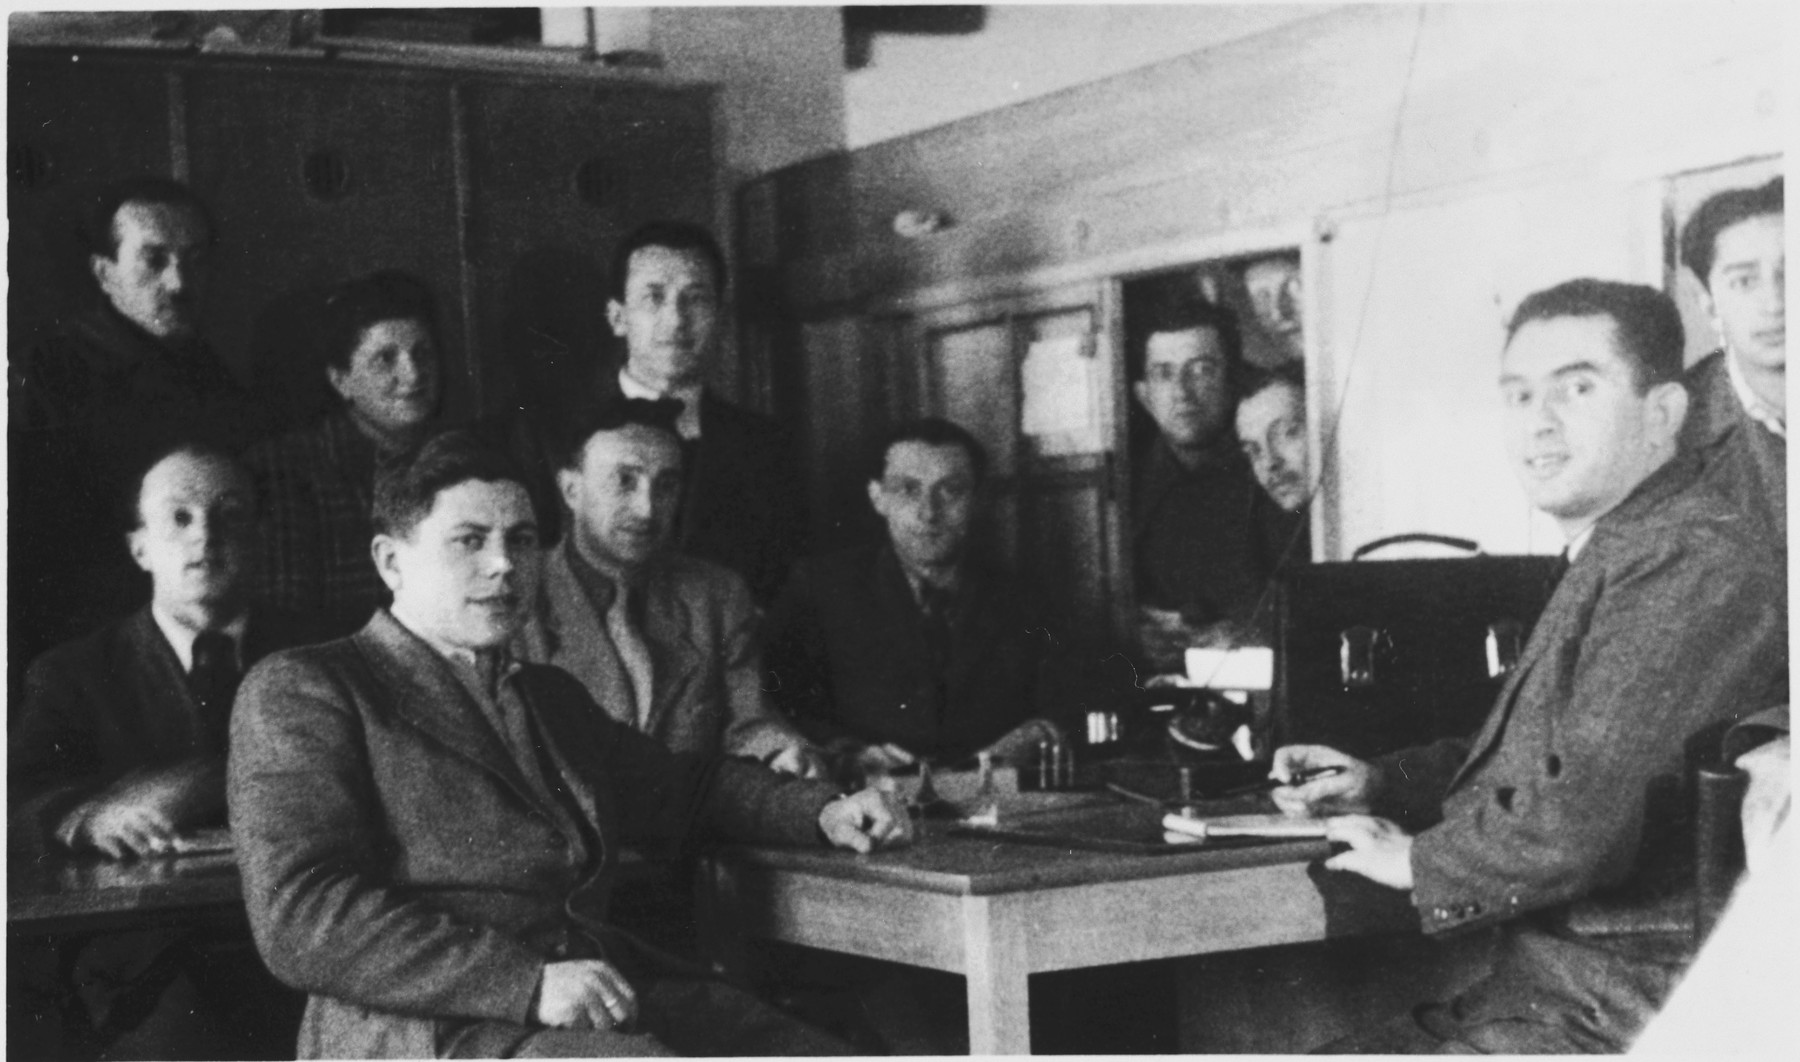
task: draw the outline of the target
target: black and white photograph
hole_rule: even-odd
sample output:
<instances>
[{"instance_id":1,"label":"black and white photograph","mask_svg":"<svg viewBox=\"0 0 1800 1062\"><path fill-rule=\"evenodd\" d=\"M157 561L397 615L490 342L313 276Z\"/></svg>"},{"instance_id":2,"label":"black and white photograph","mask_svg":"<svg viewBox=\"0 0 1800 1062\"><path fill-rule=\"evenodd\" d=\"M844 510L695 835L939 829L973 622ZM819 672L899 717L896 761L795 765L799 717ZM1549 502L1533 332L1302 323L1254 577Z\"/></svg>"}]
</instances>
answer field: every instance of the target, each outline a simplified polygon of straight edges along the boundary
<instances>
[{"instance_id":1,"label":"black and white photograph","mask_svg":"<svg viewBox=\"0 0 1800 1062\"><path fill-rule=\"evenodd\" d=\"M29 0L7 13L6 1058L44 1060L1308 1054L1790 1056L1800 934L1789 737L1785 160L1792 138L1793 11L1777 0L886 4L164 9L129 0Z\"/></svg>"}]
</instances>

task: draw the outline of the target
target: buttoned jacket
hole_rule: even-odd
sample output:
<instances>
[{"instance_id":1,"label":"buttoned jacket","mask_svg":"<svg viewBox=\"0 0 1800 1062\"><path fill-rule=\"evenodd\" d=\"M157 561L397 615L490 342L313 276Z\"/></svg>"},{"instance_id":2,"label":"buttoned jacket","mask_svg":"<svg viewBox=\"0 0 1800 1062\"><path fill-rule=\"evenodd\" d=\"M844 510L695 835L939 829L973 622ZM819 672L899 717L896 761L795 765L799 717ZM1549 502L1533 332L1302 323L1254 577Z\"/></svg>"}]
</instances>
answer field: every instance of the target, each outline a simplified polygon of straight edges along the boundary
<instances>
[{"instance_id":1,"label":"buttoned jacket","mask_svg":"<svg viewBox=\"0 0 1800 1062\"><path fill-rule=\"evenodd\" d=\"M1680 457L1646 480L1625 502L1603 517L1557 587L1483 727L1459 758L1456 742L1393 754L1384 763L1388 779L1406 778L1414 812L1441 799L1441 821L1418 835L1412 846L1413 898L1428 932L1492 923L1595 895L1629 891L1679 853L1658 796L1680 787L1688 741L1786 699L1786 571L1747 517L1699 481L1697 462Z\"/></svg>"},{"instance_id":2,"label":"buttoned jacket","mask_svg":"<svg viewBox=\"0 0 1800 1062\"><path fill-rule=\"evenodd\" d=\"M744 579L721 565L670 552L649 561L639 579L643 602L641 632L652 662L652 694L649 712L640 727L631 685L611 647L604 617L577 576L569 556L574 536L569 534L547 557L537 608L518 641L523 658L560 667L578 679L600 707L621 724L637 727L674 751L765 758L806 740L774 709L762 687L762 664L756 641L760 617Z\"/></svg>"},{"instance_id":3,"label":"buttoned jacket","mask_svg":"<svg viewBox=\"0 0 1800 1062\"><path fill-rule=\"evenodd\" d=\"M558 780L557 799L547 799L442 658L383 610L353 637L275 655L247 675L233 720L228 792L247 911L262 956L278 979L311 994L301 1034L301 1057L430 1057L446 1022L497 1020L528 1024L542 966L563 954L619 958L635 951L608 920L608 901L619 845L666 849L705 827L747 840L818 844L817 815L835 793L830 786L781 778L752 763L677 755L601 713L575 679L555 668L525 663L510 680L539 738L544 775Z\"/></svg>"}]
</instances>

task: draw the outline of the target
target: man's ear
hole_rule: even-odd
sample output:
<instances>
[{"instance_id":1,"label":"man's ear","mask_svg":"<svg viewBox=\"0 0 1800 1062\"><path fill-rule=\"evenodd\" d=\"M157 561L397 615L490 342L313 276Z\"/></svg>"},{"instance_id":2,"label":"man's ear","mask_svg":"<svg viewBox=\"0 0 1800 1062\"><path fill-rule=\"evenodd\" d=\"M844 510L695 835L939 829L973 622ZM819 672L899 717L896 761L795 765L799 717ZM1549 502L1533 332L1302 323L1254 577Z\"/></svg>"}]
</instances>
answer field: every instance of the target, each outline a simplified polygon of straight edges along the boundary
<instances>
[{"instance_id":1,"label":"man's ear","mask_svg":"<svg viewBox=\"0 0 1800 1062\"><path fill-rule=\"evenodd\" d=\"M91 254L89 259L90 271L101 291L106 291L109 286L112 271L116 264L111 258L98 254Z\"/></svg>"},{"instance_id":2,"label":"man's ear","mask_svg":"<svg viewBox=\"0 0 1800 1062\"><path fill-rule=\"evenodd\" d=\"M871 479L866 484L867 495L876 512L884 515L883 510L883 489L880 481Z\"/></svg>"},{"instance_id":3,"label":"man's ear","mask_svg":"<svg viewBox=\"0 0 1800 1062\"><path fill-rule=\"evenodd\" d=\"M140 569L149 573L150 569L145 556L146 549L145 540L147 533L144 527L140 526L128 532L125 537L129 554Z\"/></svg>"},{"instance_id":4,"label":"man's ear","mask_svg":"<svg viewBox=\"0 0 1800 1062\"><path fill-rule=\"evenodd\" d=\"M576 499L579 492L582 477L580 473L571 469L563 468L556 471L556 480L560 495L570 514L577 512Z\"/></svg>"},{"instance_id":5,"label":"man's ear","mask_svg":"<svg viewBox=\"0 0 1800 1062\"><path fill-rule=\"evenodd\" d=\"M609 299L607 305L607 319L610 327L615 337L622 338L626 337L627 331L626 326L625 307L623 303L616 299Z\"/></svg>"},{"instance_id":6,"label":"man's ear","mask_svg":"<svg viewBox=\"0 0 1800 1062\"><path fill-rule=\"evenodd\" d=\"M1137 402L1148 412L1151 408L1148 396L1149 392L1147 381L1140 379L1132 384L1132 393Z\"/></svg>"},{"instance_id":7,"label":"man's ear","mask_svg":"<svg viewBox=\"0 0 1800 1062\"><path fill-rule=\"evenodd\" d=\"M397 559L399 545L398 541L389 535L378 534L373 537L371 544L371 555L378 573L390 591L396 594L401 588L402 580Z\"/></svg>"},{"instance_id":8,"label":"man's ear","mask_svg":"<svg viewBox=\"0 0 1800 1062\"><path fill-rule=\"evenodd\" d=\"M1653 386L1647 395L1652 431L1659 442L1675 442L1685 421L1690 402L1690 397L1687 388L1677 381L1667 381Z\"/></svg>"}]
</instances>

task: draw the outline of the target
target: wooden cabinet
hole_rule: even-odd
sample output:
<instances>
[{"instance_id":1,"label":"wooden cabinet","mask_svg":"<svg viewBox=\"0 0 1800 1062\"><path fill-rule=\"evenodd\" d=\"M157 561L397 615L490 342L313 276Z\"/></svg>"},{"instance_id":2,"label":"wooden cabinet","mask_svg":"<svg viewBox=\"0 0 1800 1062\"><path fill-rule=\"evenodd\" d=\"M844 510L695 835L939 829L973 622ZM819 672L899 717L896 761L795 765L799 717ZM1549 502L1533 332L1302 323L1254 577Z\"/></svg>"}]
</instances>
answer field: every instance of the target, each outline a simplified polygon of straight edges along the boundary
<instances>
[{"instance_id":1,"label":"wooden cabinet","mask_svg":"<svg viewBox=\"0 0 1800 1062\"><path fill-rule=\"evenodd\" d=\"M32 57L13 52L8 70L8 109L9 329L14 337L25 337L83 304L93 291L85 248L77 233L85 218L82 191L98 182L133 173L170 173L173 163L169 123L171 82L162 70L148 67L88 63L68 54Z\"/></svg>"},{"instance_id":2,"label":"wooden cabinet","mask_svg":"<svg viewBox=\"0 0 1800 1062\"><path fill-rule=\"evenodd\" d=\"M20 342L34 322L53 320L91 295L85 260L70 231L75 205L102 183L147 172L186 179L211 206L220 229L205 329L223 357L265 397L277 427L303 421L322 402L315 334L324 289L351 276L383 268L405 269L430 283L439 300L446 356L446 413L461 418L513 405L540 358L562 353L554 372L609 348L604 316L607 261L626 230L653 217L712 222L711 89L642 83L586 67L549 70L400 67L308 57L244 57L17 48L9 55L11 341Z\"/></svg>"},{"instance_id":3,"label":"wooden cabinet","mask_svg":"<svg viewBox=\"0 0 1800 1062\"><path fill-rule=\"evenodd\" d=\"M303 419L321 387L311 353L323 292L336 282L377 269L403 269L426 281L440 300L440 326L443 330L447 412L462 416L472 411L474 373L458 301L461 274L450 93L433 78L399 78L365 70L321 78L319 70L235 68L185 70L189 182L210 205L221 223L206 331L219 349L256 377L268 397L292 401L290 417Z\"/></svg>"}]
</instances>

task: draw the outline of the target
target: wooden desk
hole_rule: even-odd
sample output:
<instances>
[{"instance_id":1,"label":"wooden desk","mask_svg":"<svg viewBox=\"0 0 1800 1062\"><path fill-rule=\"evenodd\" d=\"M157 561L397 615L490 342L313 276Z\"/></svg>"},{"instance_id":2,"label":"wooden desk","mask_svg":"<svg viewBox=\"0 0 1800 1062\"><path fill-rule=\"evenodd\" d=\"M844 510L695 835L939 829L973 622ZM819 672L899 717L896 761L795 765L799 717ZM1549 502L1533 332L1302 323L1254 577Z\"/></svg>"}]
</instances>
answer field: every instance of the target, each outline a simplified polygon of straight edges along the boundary
<instances>
[{"instance_id":1,"label":"wooden desk","mask_svg":"<svg viewBox=\"0 0 1800 1062\"><path fill-rule=\"evenodd\" d=\"M743 938L759 937L963 974L967 982L972 1054L1027 1054L1030 1050L1027 977L1033 973L1318 940L1350 932L1342 923L1327 929L1326 902L1306 868L1331 850L1322 840L1149 855L1126 855L953 836L934 826L910 848L865 856L841 851L734 847L710 857L701 874L701 923L711 955L728 969L741 962ZM1354 932L1380 926L1378 917L1363 920Z\"/></svg>"},{"instance_id":2,"label":"wooden desk","mask_svg":"<svg viewBox=\"0 0 1800 1062\"><path fill-rule=\"evenodd\" d=\"M239 875L233 854L228 852L118 862L95 855L47 853L35 859L9 859L7 891L9 933L54 934L96 932L161 924L244 920Z\"/></svg>"}]
</instances>

